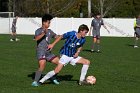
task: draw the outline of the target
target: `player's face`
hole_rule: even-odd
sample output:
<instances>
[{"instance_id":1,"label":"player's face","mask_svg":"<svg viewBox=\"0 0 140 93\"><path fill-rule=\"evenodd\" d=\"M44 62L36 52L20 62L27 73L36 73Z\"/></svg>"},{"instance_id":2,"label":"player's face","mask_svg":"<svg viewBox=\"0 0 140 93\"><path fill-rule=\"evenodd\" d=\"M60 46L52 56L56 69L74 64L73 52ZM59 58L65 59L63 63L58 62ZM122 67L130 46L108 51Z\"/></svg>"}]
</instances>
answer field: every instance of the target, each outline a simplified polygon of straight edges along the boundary
<instances>
[{"instance_id":1,"label":"player's face","mask_svg":"<svg viewBox=\"0 0 140 93\"><path fill-rule=\"evenodd\" d=\"M49 20L45 22L43 22L43 24L45 28L49 28L50 24L50 21Z\"/></svg>"},{"instance_id":2,"label":"player's face","mask_svg":"<svg viewBox=\"0 0 140 93\"><path fill-rule=\"evenodd\" d=\"M96 16L98 19L102 17L99 15Z\"/></svg>"},{"instance_id":3,"label":"player's face","mask_svg":"<svg viewBox=\"0 0 140 93\"><path fill-rule=\"evenodd\" d=\"M87 30L83 30L82 32L81 30L81 37L85 37L88 32Z\"/></svg>"}]
</instances>

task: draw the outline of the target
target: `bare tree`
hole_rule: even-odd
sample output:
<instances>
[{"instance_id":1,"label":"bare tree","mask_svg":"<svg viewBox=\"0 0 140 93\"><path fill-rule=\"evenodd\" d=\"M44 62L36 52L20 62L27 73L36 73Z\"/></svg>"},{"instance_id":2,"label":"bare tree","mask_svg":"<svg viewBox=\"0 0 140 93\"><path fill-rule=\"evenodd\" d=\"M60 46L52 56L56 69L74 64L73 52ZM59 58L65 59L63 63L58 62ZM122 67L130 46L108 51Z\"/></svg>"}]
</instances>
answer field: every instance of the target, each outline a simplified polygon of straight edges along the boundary
<instances>
[{"instance_id":1,"label":"bare tree","mask_svg":"<svg viewBox=\"0 0 140 93\"><path fill-rule=\"evenodd\" d=\"M102 18L103 17L106 16L108 13L110 11L114 8L118 6L120 1L121 0L101 0L97 1L97 4L93 6L101 13Z\"/></svg>"}]
</instances>

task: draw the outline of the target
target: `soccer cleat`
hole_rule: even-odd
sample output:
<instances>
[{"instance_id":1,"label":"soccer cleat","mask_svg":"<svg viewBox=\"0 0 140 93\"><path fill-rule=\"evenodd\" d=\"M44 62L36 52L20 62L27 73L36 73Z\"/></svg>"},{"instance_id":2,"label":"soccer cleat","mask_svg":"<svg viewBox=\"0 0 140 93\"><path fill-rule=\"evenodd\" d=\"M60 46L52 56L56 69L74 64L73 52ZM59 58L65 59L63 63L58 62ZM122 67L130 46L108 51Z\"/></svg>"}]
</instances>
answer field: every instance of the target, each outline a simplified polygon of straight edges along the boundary
<instances>
[{"instance_id":1,"label":"soccer cleat","mask_svg":"<svg viewBox=\"0 0 140 93\"><path fill-rule=\"evenodd\" d=\"M32 81L32 86L37 87L39 86L39 82L38 84L35 80L33 83Z\"/></svg>"},{"instance_id":2,"label":"soccer cleat","mask_svg":"<svg viewBox=\"0 0 140 93\"><path fill-rule=\"evenodd\" d=\"M92 85L86 81L79 81L79 85Z\"/></svg>"},{"instance_id":3,"label":"soccer cleat","mask_svg":"<svg viewBox=\"0 0 140 93\"><path fill-rule=\"evenodd\" d=\"M139 48L139 47L135 45L134 48Z\"/></svg>"},{"instance_id":4,"label":"soccer cleat","mask_svg":"<svg viewBox=\"0 0 140 93\"><path fill-rule=\"evenodd\" d=\"M57 85L61 84L55 79L54 81L53 79L53 83Z\"/></svg>"},{"instance_id":5,"label":"soccer cleat","mask_svg":"<svg viewBox=\"0 0 140 93\"><path fill-rule=\"evenodd\" d=\"M20 39L16 38L16 41L20 41Z\"/></svg>"},{"instance_id":6,"label":"soccer cleat","mask_svg":"<svg viewBox=\"0 0 140 93\"><path fill-rule=\"evenodd\" d=\"M15 40L11 39L10 39L11 42Z\"/></svg>"},{"instance_id":7,"label":"soccer cleat","mask_svg":"<svg viewBox=\"0 0 140 93\"><path fill-rule=\"evenodd\" d=\"M101 51L99 50L97 50L97 53L101 53Z\"/></svg>"},{"instance_id":8,"label":"soccer cleat","mask_svg":"<svg viewBox=\"0 0 140 93\"><path fill-rule=\"evenodd\" d=\"M95 52L92 48L91 51L91 52Z\"/></svg>"}]
</instances>

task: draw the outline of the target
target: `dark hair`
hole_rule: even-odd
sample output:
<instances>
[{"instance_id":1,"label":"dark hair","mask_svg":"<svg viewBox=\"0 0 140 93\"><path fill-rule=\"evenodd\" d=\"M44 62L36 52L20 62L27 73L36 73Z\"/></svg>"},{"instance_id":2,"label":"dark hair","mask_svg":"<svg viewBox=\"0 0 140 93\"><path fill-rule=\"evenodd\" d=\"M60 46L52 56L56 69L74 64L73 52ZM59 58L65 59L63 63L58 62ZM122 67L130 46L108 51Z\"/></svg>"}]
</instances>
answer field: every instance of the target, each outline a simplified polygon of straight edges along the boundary
<instances>
[{"instance_id":1,"label":"dark hair","mask_svg":"<svg viewBox=\"0 0 140 93\"><path fill-rule=\"evenodd\" d=\"M98 16L96 15L101 15L101 13L97 13L94 15Z\"/></svg>"},{"instance_id":2,"label":"dark hair","mask_svg":"<svg viewBox=\"0 0 140 93\"><path fill-rule=\"evenodd\" d=\"M45 22L49 20L49 22L52 18L53 20L53 16L49 14L45 14L42 18L42 22Z\"/></svg>"},{"instance_id":3,"label":"dark hair","mask_svg":"<svg viewBox=\"0 0 140 93\"><path fill-rule=\"evenodd\" d=\"M80 25L78 29L78 33L81 31L85 30L89 31L89 29L87 25L83 24L81 25Z\"/></svg>"}]
</instances>

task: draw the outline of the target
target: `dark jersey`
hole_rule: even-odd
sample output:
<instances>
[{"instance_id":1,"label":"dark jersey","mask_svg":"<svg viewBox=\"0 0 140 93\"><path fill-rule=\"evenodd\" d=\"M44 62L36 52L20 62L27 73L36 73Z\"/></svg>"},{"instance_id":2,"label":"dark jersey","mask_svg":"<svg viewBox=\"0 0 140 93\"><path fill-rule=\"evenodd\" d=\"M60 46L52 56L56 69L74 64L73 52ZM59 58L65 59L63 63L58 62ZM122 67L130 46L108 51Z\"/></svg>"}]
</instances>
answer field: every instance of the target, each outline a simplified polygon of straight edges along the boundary
<instances>
[{"instance_id":1,"label":"dark jersey","mask_svg":"<svg viewBox=\"0 0 140 93\"><path fill-rule=\"evenodd\" d=\"M85 42L85 38L83 37L79 39L78 37L77 39L77 32L75 31L70 31L72 32L68 32L64 34L63 35L63 39L67 39L66 40L63 46L60 50L60 54L62 54L66 55L70 57L74 57L72 56L76 53L77 49L78 48L82 46L83 46L83 45Z\"/></svg>"}]
</instances>

